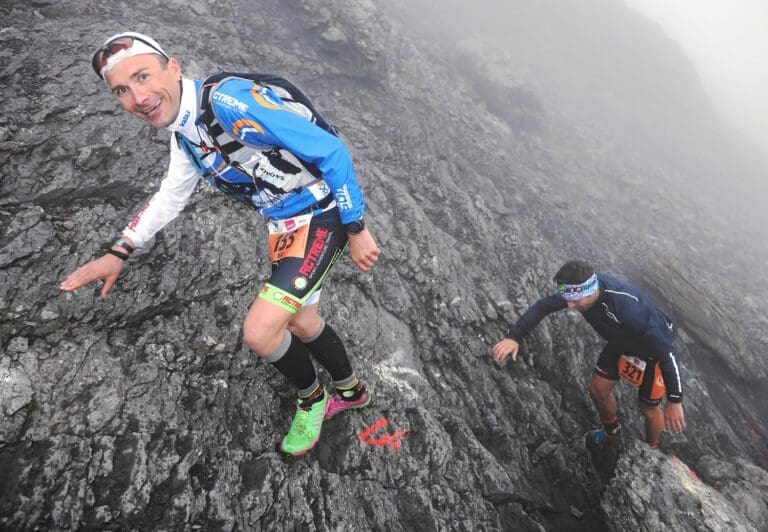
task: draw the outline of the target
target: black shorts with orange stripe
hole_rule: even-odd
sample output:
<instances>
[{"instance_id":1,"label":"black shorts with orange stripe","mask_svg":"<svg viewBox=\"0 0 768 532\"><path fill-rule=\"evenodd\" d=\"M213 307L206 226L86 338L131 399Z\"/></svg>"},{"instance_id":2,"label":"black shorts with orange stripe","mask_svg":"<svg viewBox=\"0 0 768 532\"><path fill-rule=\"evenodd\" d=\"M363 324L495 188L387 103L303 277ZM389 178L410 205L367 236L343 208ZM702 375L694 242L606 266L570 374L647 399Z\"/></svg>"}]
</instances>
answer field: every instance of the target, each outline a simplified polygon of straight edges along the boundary
<instances>
[{"instance_id":1,"label":"black shorts with orange stripe","mask_svg":"<svg viewBox=\"0 0 768 532\"><path fill-rule=\"evenodd\" d=\"M652 356L633 354L624 349L607 343L601 352L594 370L595 374L604 378L616 381L623 379L634 386L638 387L638 401L651 406L660 405L666 391L659 361ZM641 377L638 373L637 366L630 361L631 358L636 358L645 363Z\"/></svg>"}]
</instances>

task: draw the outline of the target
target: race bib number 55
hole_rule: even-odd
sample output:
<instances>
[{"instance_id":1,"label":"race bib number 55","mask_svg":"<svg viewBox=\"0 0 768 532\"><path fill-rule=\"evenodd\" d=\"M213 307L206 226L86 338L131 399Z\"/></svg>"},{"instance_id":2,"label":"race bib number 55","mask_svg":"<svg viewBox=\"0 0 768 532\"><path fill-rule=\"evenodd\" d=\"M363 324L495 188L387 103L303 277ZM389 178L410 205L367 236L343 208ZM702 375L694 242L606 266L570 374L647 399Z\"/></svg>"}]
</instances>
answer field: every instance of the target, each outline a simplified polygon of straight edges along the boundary
<instances>
[{"instance_id":1,"label":"race bib number 55","mask_svg":"<svg viewBox=\"0 0 768 532\"><path fill-rule=\"evenodd\" d=\"M269 222L268 226L269 230L269 241L270 257L272 262L276 262L284 258L291 257L304 258L312 214L307 214L283 220L276 220Z\"/></svg>"}]
</instances>

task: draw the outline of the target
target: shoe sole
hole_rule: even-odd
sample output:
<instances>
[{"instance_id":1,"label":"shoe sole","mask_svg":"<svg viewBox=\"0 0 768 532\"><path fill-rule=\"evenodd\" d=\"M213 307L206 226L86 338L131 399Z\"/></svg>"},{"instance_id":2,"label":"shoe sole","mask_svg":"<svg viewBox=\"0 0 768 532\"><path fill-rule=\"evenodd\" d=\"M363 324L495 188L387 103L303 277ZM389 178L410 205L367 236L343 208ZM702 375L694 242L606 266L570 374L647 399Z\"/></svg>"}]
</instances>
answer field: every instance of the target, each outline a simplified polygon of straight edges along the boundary
<instances>
[{"instance_id":1,"label":"shoe sole","mask_svg":"<svg viewBox=\"0 0 768 532\"><path fill-rule=\"evenodd\" d=\"M326 411L326 417L324 417L324 421L325 420L331 419L337 415L349 410L358 409L364 408L368 406L373 402L374 398L374 394L371 390L368 393L368 400L364 403L346 408L338 411L330 415Z\"/></svg>"}]
</instances>

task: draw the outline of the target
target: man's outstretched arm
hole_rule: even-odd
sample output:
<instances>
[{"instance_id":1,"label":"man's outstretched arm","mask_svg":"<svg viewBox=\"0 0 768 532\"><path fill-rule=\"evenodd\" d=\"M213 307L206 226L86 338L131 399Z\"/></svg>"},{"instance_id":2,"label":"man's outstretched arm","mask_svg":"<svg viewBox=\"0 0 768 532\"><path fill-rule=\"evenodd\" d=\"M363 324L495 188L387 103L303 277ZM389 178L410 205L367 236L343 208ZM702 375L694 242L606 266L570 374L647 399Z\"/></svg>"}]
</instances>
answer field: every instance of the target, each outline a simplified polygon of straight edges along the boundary
<instances>
[{"instance_id":1,"label":"man's outstretched arm","mask_svg":"<svg viewBox=\"0 0 768 532\"><path fill-rule=\"evenodd\" d=\"M506 338L497 343L493 349L494 360L501 363L507 356L511 355L513 360L516 361L519 348L519 343L543 318L552 313L567 308L567 302L557 295L552 295L539 300L525 312L513 327L509 331Z\"/></svg>"}]
</instances>

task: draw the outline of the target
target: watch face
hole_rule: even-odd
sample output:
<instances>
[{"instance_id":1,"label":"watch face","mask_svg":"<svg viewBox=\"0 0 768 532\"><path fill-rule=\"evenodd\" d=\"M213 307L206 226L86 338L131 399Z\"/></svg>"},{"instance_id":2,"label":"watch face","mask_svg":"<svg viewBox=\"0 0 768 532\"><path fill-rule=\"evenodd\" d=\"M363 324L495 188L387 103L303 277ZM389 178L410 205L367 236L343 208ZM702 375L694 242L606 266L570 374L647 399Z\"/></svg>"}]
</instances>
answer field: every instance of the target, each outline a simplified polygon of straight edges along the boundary
<instances>
[{"instance_id":1,"label":"watch face","mask_svg":"<svg viewBox=\"0 0 768 532\"><path fill-rule=\"evenodd\" d=\"M346 225L347 232L350 234L356 234L360 233L363 229L365 224L361 221L353 221Z\"/></svg>"}]
</instances>

